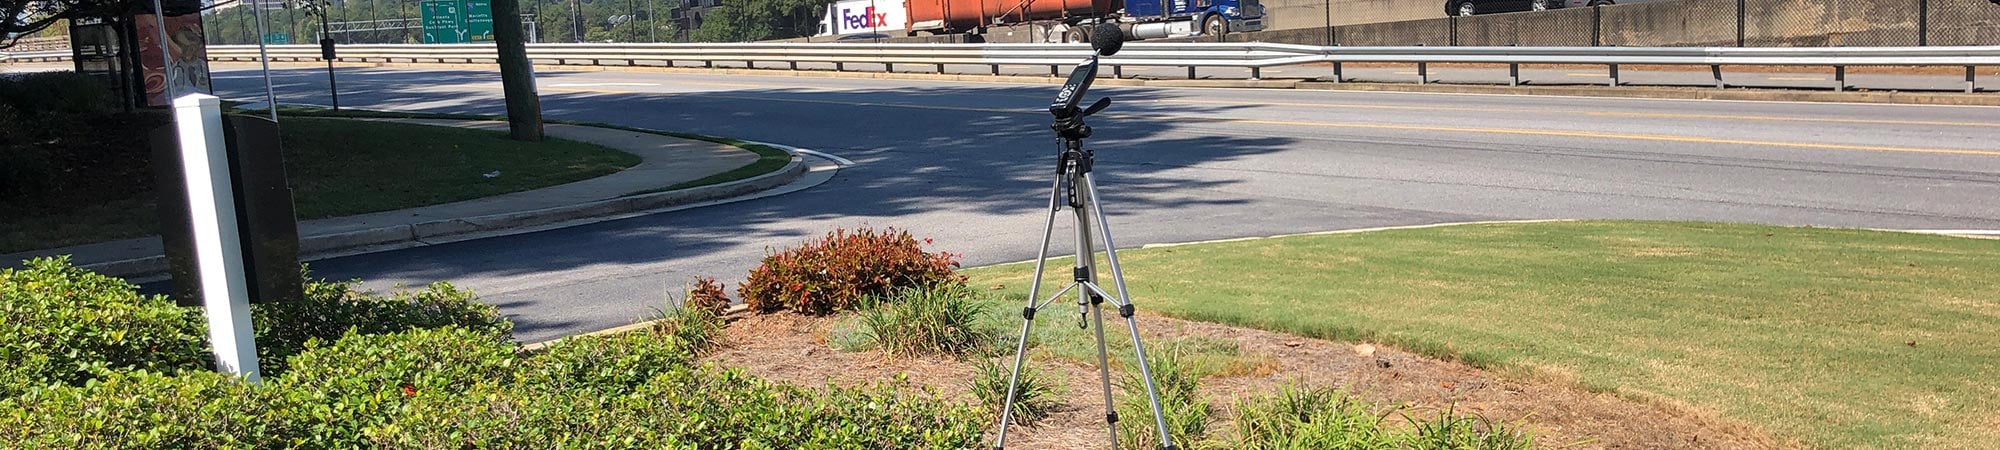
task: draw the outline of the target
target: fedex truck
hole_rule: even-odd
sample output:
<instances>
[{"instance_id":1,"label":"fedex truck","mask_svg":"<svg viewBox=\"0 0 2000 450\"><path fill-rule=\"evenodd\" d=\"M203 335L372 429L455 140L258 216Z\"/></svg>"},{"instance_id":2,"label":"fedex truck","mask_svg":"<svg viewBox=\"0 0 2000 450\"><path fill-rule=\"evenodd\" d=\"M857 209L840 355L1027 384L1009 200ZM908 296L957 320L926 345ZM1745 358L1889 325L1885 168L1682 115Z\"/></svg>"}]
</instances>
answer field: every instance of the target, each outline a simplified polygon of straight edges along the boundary
<instances>
[{"instance_id":1,"label":"fedex truck","mask_svg":"<svg viewBox=\"0 0 2000 450\"><path fill-rule=\"evenodd\" d=\"M906 34L908 19L904 0L842 0L830 5L821 23L819 36L832 36L862 33Z\"/></svg>"},{"instance_id":2,"label":"fedex truck","mask_svg":"<svg viewBox=\"0 0 2000 450\"><path fill-rule=\"evenodd\" d=\"M1194 35L1211 35L1262 30L1264 10L1259 0L908 0L909 35L920 31L939 34L983 31L990 26L1030 23L1049 23L1068 28L1069 41L1088 41L1091 28L1099 26L1117 26L1127 40Z\"/></svg>"}]
</instances>

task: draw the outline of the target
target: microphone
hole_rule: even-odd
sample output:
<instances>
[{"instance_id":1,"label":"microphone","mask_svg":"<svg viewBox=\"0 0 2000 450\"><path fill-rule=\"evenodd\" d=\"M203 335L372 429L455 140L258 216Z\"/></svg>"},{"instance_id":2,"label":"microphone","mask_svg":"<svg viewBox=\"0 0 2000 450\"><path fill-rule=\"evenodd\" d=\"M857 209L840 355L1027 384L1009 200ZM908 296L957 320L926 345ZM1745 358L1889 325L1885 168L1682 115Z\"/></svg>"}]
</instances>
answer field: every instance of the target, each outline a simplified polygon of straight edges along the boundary
<instances>
[{"instance_id":1,"label":"microphone","mask_svg":"<svg viewBox=\"0 0 2000 450\"><path fill-rule=\"evenodd\" d=\"M1090 39L1090 42L1096 53L1102 56L1112 56L1122 48L1124 38L1123 34L1116 24L1106 24L1094 25Z\"/></svg>"}]
</instances>

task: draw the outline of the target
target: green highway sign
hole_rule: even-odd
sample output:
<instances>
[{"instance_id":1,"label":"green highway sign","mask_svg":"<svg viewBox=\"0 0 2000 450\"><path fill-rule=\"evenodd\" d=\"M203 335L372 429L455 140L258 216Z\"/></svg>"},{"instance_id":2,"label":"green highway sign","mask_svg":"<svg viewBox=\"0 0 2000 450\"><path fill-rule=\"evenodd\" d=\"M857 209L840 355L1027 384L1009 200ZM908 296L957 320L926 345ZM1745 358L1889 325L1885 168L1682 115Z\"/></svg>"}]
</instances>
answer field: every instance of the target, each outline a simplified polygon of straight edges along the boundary
<instances>
[{"instance_id":1,"label":"green highway sign","mask_svg":"<svg viewBox=\"0 0 2000 450\"><path fill-rule=\"evenodd\" d=\"M289 36L287 33L277 32L264 34L264 43L268 45L281 45L290 44Z\"/></svg>"},{"instance_id":2,"label":"green highway sign","mask_svg":"<svg viewBox=\"0 0 2000 450\"><path fill-rule=\"evenodd\" d=\"M462 28L465 32L466 41L475 42L489 42L493 40L493 18L491 10L491 0L464 0L464 24Z\"/></svg>"},{"instance_id":3,"label":"green highway sign","mask_svg":"<svg viewBox=\"0 0 2000 450\"><path fill-rule=\"evenodd\" d=\"M490 0L424 0L421 4L422 19L425 43L450 43L489 42L493 40L493 24Z\"/></svg>"}]
</instances>

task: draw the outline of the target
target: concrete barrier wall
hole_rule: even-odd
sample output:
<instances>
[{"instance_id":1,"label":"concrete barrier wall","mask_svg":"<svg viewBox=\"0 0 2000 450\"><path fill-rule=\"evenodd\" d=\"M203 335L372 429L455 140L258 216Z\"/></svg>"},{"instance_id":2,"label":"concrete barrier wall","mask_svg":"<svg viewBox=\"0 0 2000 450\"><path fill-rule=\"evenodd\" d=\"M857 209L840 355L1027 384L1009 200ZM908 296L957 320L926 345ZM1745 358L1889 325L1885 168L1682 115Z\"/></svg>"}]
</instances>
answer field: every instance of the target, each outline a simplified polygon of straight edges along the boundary
<instances>
[{"instance_id":1,"label":"concrete barrier wall","mask_svg":"<svg viewBox=\"0 0 2000 450\"><path fill-rule=\"evenodd\" d=\"M1737 0L1689 0L1443 19L1442 1L1407 2L1400 0L1331 0L1336 13L1334 38L1339 45L1368 46L1390 45L1533 46L1738 46ZM1847 46L2000 45L2000 7L1986 0L1928 0L1929 10L1924 11L1922 0L1745 0L1742 45L1772 47ZM1226 40L1324 45L1327 40L1325 17L1317 17L1318 23L1296 18L1268 32L1231 34ZM1346 19L1364 20L1368 17L1392 17L1397 14L1426 15L1439 18L1344 25ZM1290 2L1291 11L1310 9L1315 15L1324 10L1320 5ZM1344 7L1356 11L1403 11L1351 16L1340 15ZM1437 7L1435 11L1414 9L1416 3ZM1928 17L1928 35L1919 23L1921 17Z\"/></svg>"},{"instance_id":2,"label":"concrete barrier wall","mask_svg":"<svg viewBox=\"0 0 2000 450\"><path fill-rule=\"evenodd\" d=\"M1328 25L1346 25L1428 19L1445 17L1443 0L1263 0L1267 15L1266 30L1283 30L1313 28L1323 28Z\"/></svg>"},{"instance_id":3,"label":"concrete barrier wall","mask_svg":"<svg viewBox=\"0 0 2000 450\"><path fill-rule=\"evenodd\" d=\"M1456 18L1456 32L1455 45L1466 46L1595 46L1595 32L1592 16L1598 12L1588 8L1558 10L1538 13L1488 15Z\"/></svg>"},{"instance_id":4,"label":"concrete barrier wall","mask_svg":"<svg viewBox=\"0 0 2000 450\"><path fill-rule=\"evenodd\" d=\"M1952 46L1971 45L2000 45L2000 8L1986 0L1930 0L1928 15L1929 34L1928 45Z\"/></svg>"},{"instance_id":5,"label":"concrete barrier wall","mask_svg":"<svg viewBox=\"0 0 2000 450\"><path fill-rule=\"evenodd\" d=\"M1602 45L1613 46L1734 46L1736 42L1736 0L1682 0L1675 2L1647 3L1600 8L1600 36Z\"/></svg>"}]
</instances>

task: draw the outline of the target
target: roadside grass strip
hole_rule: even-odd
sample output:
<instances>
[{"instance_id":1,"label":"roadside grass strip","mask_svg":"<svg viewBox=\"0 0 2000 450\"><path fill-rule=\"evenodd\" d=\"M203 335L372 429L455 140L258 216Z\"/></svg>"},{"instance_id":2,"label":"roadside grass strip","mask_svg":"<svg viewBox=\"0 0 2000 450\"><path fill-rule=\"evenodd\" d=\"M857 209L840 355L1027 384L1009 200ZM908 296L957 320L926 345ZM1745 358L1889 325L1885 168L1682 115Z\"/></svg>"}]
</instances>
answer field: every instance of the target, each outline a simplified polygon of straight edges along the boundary
<instances>
[{"instance_id":1,"label":"roadside grass strip","mask_svg":"<svg viewBox=\"0 0 2000 450\"><path fill-rule=\"evenodd\" d=\"M1128 250L1120 254L1139 312L1331 339L1386 343L1435 357L1458 360L1516 377L1551 379L1762 429L1780 439L1819 448L2000 448L2000 357L2000 293L1992 288L2000 267L2000 241L1878 231L1683 222L1579 221L1472 225L1274 238ZM1003 292L1017 299L1024 294L1030 266L1011 264L967 270L973 286L1005 285Z\"/></svg>"}]
</instances>

